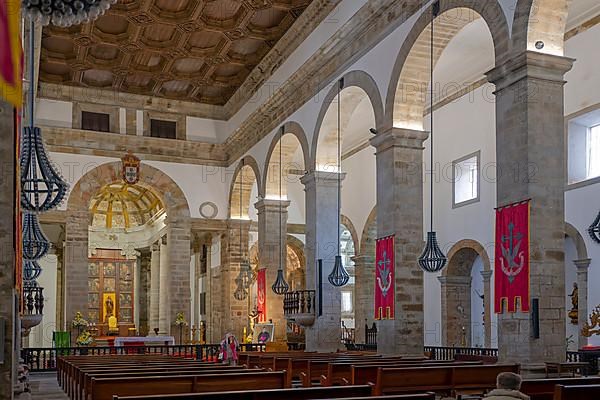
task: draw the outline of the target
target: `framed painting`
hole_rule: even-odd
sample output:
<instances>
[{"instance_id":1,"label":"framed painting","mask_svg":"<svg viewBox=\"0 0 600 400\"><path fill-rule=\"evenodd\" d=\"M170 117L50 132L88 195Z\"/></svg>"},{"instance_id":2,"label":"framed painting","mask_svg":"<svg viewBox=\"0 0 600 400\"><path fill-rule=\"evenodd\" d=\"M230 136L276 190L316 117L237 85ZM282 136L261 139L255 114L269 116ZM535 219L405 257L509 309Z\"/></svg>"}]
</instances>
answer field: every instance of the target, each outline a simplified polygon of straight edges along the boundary
<instances>
[{"instance_id":1,"label":"framed painting","mask_svg":"<svg viewBox=\"0 0 600 400\"><path fill-rule=\"evenodd\" d=\"M262 323L254 325L253 340L254 343L265 343L274 341L274 324L270 323Z\"/></svg>"}]
</instances>

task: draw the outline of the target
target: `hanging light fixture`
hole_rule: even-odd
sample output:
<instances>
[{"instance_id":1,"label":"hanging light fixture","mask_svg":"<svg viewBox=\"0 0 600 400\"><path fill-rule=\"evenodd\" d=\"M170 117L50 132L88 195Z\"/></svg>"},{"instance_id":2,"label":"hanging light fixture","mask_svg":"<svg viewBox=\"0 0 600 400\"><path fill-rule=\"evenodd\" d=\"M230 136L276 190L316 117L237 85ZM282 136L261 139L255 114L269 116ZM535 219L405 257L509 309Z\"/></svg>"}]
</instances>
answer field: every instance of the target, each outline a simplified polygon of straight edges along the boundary
<instances>
[{"instance_id":1,"label":"hanging light fixture","mask_svg":"<svg viewBox=\"0 0 600 400\"><path fill-rule=\"evenodd\" d=\"M283 295L288 292L289 286L284 277L283 265L283 254L284 248L283 244L282 219L283 206L282 189L282 174L283 170L282 159L282 149L283 145L282 141L284 133L284 129L282 125L280 132L279 149L279 166L280 170L279 179L279 200L280 204L279 221L279 266L276 279L272 286L272 291L278 295Z\"/></svg>"},{"instance_id":2,"label":"hanging light fixture","mask_svg":"<svg viewBox=\"0 0 600 400\"><path fill-rule=\"evenodd\" d=\"M29 213L24 213L23 218L23 225L22 229L23 237L23 259L33 261L38 260L46 255L50 247L49 242L40 227L37 215Z\"/></svg>"},{"instance_id":3,"label":"hanging light fixture","mask_svg":"<svg viewBox=\"0 0 600 400\"><path fill-rule=\"evenodd\" d=\"M441 250L437 240L437 234L433 229L433 216L434 212L433 203L433 190L434 146L434 78L434 22L440 11L440 4L437 0L432 6L431 30L430 49L430 101L431 105L430 110L430 159L432 171L430 181L430 230L427 234L427 240L426 245L422 253L418 259L419 266L426 272L435 273L441 271L447 263L447 258Z\"/></svg>"},{"instance_id":4,"label":"hanging light fixture","mask_svg":"<svg viewBox=\"0 0 600 400\"><path fill-rule=\"evenodd\" d=\"M56 207L64 200L68 186L64 180L57 172L49 160L43 144L40 128L34 126L34 73L34 24L31 20L30 27L30 55L29 116L30 127L24 127L20 158L21 180L21 203L23 210L34 213L47 211Z\"/></svg>"},{"instance_id":5,"label":"hanging light fixture","mask_svg":"<svg viewBox=\"0 0 600 400\"><path fill-rule=\"evenodd\" d=\"M341 209L341 140L341 90L345 84L343 78L339 80L337 98L337 139L338 161L337 170L338 176L337 199L337 254L335 258L334 266L332 272L328 275L328 280L333 286L340 287L346 285L350 278L343 264L340 250L341 240L341 225L340 221Z\"/></svg>"},{"instance_id":6,"label":"hanging light fixture","mask_svg":"<svg viewBox=\"0 0 600 400\"><path fill-rule=\"evenodd\" d=\"M600 211L592 224L588 229L588 232L590 236L595 242L600 244Z\"/></svg>"},{"instance_id":7,"label":"hanging light fixture","mask_svg":"<svg viewBox=\"0 0 600 400\"><path fill-rule=\"evenodd\" d=\"M37 286L36 280L41 274L42 269L38 262L34 260L23 260L23 280L24 286L31 287Z\"/></svg>"},{"instance_id":8,"label":"hanging light fixture","mask_svg":"<svg viewBox=\"0 0 600 400\"><path fill-rule=\"evenodd\" d=\"M22 0L22 6L23 14L44 26L51 24L60 27L67 27L92 21L105 13L118 0Z\"/></svg>"},{"instance_id":9,"label":"hanging light fixture","mask_svg":"<svg viewBox=\"0 0 600 400\"><path fill-rule=\"evenodd\" d=\"M244 183L243 179L244 167L245 164L243 159L241 160L240 177L239 206L239 239L240 258L241 258L239 274L235 281L237 285L236 291L234 292L234 296L237 300L241 301L247 298L252 279L252 271L248 259L243 254L243 218L242 213L243 201L243 187Z\"/></svg>"}]
</instances>

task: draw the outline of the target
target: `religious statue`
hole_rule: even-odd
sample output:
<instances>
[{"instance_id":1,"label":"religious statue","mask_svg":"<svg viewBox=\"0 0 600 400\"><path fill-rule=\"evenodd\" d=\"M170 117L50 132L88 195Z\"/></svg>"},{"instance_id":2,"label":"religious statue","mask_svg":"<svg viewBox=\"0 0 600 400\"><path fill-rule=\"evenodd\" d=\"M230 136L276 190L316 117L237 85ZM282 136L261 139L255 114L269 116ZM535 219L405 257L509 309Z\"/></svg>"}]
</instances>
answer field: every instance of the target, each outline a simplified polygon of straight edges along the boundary
<instances>
[{"instance_id":1,"label":"religious statue","mask_svg":"<svg viewBox=\"0 0 600 400\"><path fill-rule=\"evenodd\" d=\"M237 350L239 346L238 342L234 335L230 333L227 333L224 338L220 345L221 351L219 357L223 364L236 365L238 358Z\"/></svg>"},{"instance_id":2,"label":"religious statue","mask_svg":"<svg viewBox=\"0 0 600 400\"><path fill-rule=\"evenodd\" d=\"M578 287L576 282L573 283L573 288L572 293L568 296L572 298L571 299L572 305L572 309L569 311L568 315L571 320L571 323L577 325L578 323Z\"/></svg>"},{"instance_id":3,"label":"religious statue","mask_svg":"<svg viewBox=\"0 0 600 400\"><path fill-rule=\"evenodd\" d=\"M582 329L582 335L585 337L590 337L593 335L600 335L600 305L598 305L592 312L589 317L590 321L586 321Z\"/></svg>"},{"instance_id":4,"label":"religious statue","mask_svg":"<svg viewBox=\"0 0 600 400\"><path fill-rule=\"evenodd\" d=\"M249 343L253 342L252 341L255 326L260 314L258 310L258 309L257 305L255 305L251 313L248 314L249 320L249 332L248 330L247 335L244 339ZM249 337L249 342L248 340Z\"/></svg>"},{"instance_id":5,"label":"religious statue","mask_svg":"<svg viewBox=\"0 0 600 400\"><path fill-rule=\"evenodd\" d=\"M112 316L114 315L114 303L111 296L107 296L105 302L105 308L106 312L105 317L107 319Z\"/></svg>"}]
</instances>

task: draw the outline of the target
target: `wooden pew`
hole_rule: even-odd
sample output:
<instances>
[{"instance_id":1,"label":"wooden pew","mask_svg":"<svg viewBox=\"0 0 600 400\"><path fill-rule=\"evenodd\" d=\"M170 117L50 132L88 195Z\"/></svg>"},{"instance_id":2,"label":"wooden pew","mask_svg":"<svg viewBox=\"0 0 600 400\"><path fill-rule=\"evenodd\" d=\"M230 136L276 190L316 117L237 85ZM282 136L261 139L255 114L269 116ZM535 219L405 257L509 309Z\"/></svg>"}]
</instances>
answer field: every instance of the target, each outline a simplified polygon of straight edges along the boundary
<instances>
[{"instance_id":1,"label":"wooden pew","mask_svg":"<svg viewBox=\"0 0 600 400\"><path fill-rule=\"evenodd\" d=\"M478 355L472 355L456 353L454 357L455 362L456 361L481 361L485 364L494 364L498 363L498 357L494 356Z\"/></svg>"},{"instance_id":2,"label":"wooden pew","mask_svg":"<svg viewBox=\"0 0 600 400\"><path fill-rule=\"evenodd\" d=\"M91 400L112 400L114 395L123 396L136 396L152 394L167 394L190 393L219 392L232 390L275 389L283 389L286 383L285 372L250 372L241 374L229 373L210 374L206 375L157 376L146 376L131 378L92 378L91 393Z\"/></svg>"},{"instance_id":3,"label":"wooden pew","mask_svg":"<svg viewBox=\"0 0 600 400\"><path fill-rule=\"evenodd\" d=\"M321 376L327 373L329 364L333 362L365 362L369 361L374 362L378 362L384 358L380 356L348 356L344 357L339 357L331 359L316 359L308 360L305 370L303 367L299 373L303 387L311 387L313 381L319 381ZM390 360L400 361L401 357L390 358Z\"/></svg>"},{"instance_id":4,"label":"wooden pew","mask_svg":"<svg viewBox=\"0 0 600 400\"><path fill-rule=\"evenodd\" d=\"M574 385L570 386L560 385L555 385L554 400L596 400L600 399L600 385Z\"/></svg>"},{"instance_id":5,"label":"wooden pew","mask_svg":"<svg viewBox=\"0 0 600 400\"><path fill-rule=\"evenodd\" d=\"M595 377L565 378L556 378L534 379L525 379L522 381L521 392L531 397L532 400L553 400L555 388L556 385L572 386L575 385L595 385L600 384L600 377L596 376Z\"/></svg>"},{"instance_id":6,"label":"wooden pew","mask_svg":"<svg viewBox=\"0 0 600 400\"><path fill-rule=\"evenodd\" d=\"M379 368L376 381L373 390L373 395L399 394L423 391L427 390L445 394L460 393L464 390L473 391L478 389L482 392L495 388L497 375L502 372L510 372L519 373L519 364L508 364L506 365L490 365L446 366L403 368Z\"/></svg>"}]
</instances>

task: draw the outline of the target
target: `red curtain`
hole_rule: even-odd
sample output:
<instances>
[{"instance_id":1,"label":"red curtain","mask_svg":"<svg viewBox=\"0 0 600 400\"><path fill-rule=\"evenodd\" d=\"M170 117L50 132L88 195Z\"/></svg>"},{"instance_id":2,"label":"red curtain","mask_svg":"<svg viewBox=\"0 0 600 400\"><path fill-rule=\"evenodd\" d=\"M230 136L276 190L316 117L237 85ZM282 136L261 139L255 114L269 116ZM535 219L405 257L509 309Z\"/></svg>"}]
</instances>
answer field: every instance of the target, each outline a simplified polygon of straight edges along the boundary
<instances>
[{"instance_id":1,"label":"red curtain","mask_svg":"<svg viewBox=\"0 0 600 400\"><path fill-rule=\"evenodd\" d=\"M375 286L375 320L390 319L394 319L394 309L395 303L394 299L395 287L394 288L395 276L394 236L390 236L384 238L378 239L376 243L376 260L375 269L376 273Z\"/></svg>"},{"instance_id":2,"label":"red curtain","mask_svg":"<svg viewBox=\"0 0 600 400\"><path fill-rule=\"evenodd\" d=\"M266 269L262 269L258 271L257 278L257 310L259 315L258 319L259 323L263 323L267 321L267 310L266 303L267 305L266 292Z\"/></svg>"},{"instance_id":3,"label":"red curtain","mask_svg":"<svg viewBox=\"0 0 600 400\"><path fill-rule=\"evenodd\" d=\"M521 312L529 312L529 288L529 260L530 256L529 241L529 201L526 201L500 208L496 212L495 253L494 279L495 285L495 313L502 313L507 310L510 314L516 312L519 307Z\"/></svg>"}]
</instances>

